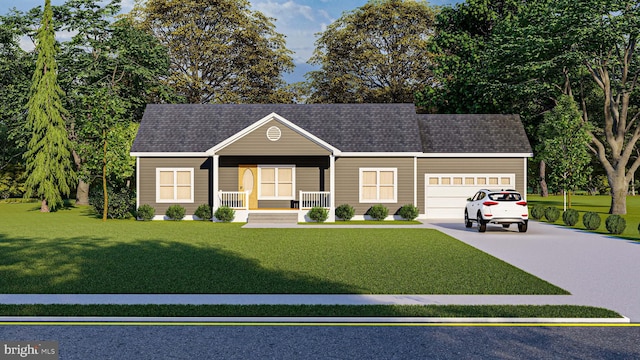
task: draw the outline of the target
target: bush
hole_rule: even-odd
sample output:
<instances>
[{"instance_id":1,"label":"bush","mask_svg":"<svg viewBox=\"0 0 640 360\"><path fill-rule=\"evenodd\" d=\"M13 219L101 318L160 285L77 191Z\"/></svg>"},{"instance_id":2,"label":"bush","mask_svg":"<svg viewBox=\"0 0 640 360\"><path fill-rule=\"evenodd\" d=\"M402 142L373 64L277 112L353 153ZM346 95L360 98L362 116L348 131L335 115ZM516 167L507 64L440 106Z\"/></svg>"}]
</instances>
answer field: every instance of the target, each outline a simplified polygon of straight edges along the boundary
<instances>
[{"instance_id":1,"label":"bush","mask_svg":"<svg viewBox=\"0 0 640 360\"><path fill-rule=\"evenodd\" d=\"M622 217L619 215L613 214L615 215L612 215L608 216L605 222L606 229L607 229L609 233L614 234L622 234L626 227L626 220Z\"/></svg>"},{"instance_id":2,"label":"bush","mask_svg":"<svg viewBox=\"0 0 640 360\"><path fill-rule=\"evenodd\" d=\"M313 207L313 208L309 210L308 215L311 220L313 220L317 222L323 222L327 220L328 216L328 210L322 207Z\"/></svg>"},{"instance_id":3,"label":"bush","mask_svg":"<svg viewBox=\"0 0 640 360\"><path fill-rule=\"evenodd\" d=\"M134 192L125 187L119 189L115 189L108 187L108 202L107 217L114 219L124 219L132 217L135 211L136 200ZM89 202L95 212L101 215L104 209L104 194L102 186L92 188L90 193Z\"/></svg>"},{"instance_id":4,"label":"bush","mask_svg":"<svg viewBox=\"0 0 640 360\"><path fill-rule=\"evenodd\" d=\"M155 215L155 209L149 205L147 204L142 204L137 210L136 214L137 218L143 221L149 221L153 219Z\"/></svg>"},{"instance_id":5,"label":"bush","mask_svg":"<svg viewBox=\"0 0 640 360\"><path fill-rule=\"evenodd\" d=\"M402 206L399 211L398 214L399 215L406 220L410 221L415 219L419 216L419 211L417 207L411 204L407 204L407 205Z\"/></svg>"},{"instance_id":6,"label":"bush","mask_svg":"<svg viewBox=\"0 0 640 360\"><path fill-rule=\"evenodd\" d=\"M175 221L179 221L183 219L186 211L185 208L179 205L171 205L167 210L165 214L168 218Z\"/></svg>"},{"instance_id":7,"label":"bush","mask_svg":"<svg viewBox=\"0 0 640 360\"><path fill-rule=\"evenodd\" d=\"M375 220L380 221L384 220L388 215L388 209L384 206L380 204L378 204L373 206L369 209L368 214L369 215Z\"/></svg>"},{"instance_id":8,"label":"bush","mask_svg":"<svg viewBox=\"0 0 640 360\"><path fill-rule=\"evenodd\" d=\"M569 209L564 212L563 213L562 218L564 223L569 226L575 226L577 223L579 219L579 213L577 210L573 209Z\"/></svg>"},{"instance_id":9,"label":"bush","mask_svg":"<svg viewBox=\"0 0 640 360\"><path fill-rule=\"evenodd\" d=\"M555 207L550 206L545 209L544 213L544 217L546 218L548 222L553 223L557 221L560 216L560 211L559 209Z\"/></svg>"},{"instance_id":10,"label":"bush","mask_svg":"<svg viewBox=\"0 0 640 360\"><path fill-rule=\"evenodd\" d=\"M355 214L355 209L351 206L347 204L342 204L336 208L335 213L336 217L344 221L349 221Z\"/></svg>"},{"instance_id":11,"label":"bush","mask_svg":"<svg viewBox=\"0 0 640 360\"><path fill-rule=\"evenodd\" d=\"M533 206L533 207L531 210L531 218L533 218L535 220L539 220L544 216L545 208L543 205L537 204Z\"/></svg>"},{"instance_id":12,"label":"bush","mask_svg":"<svg viewBox=\"0 0 640 360\"><path fill-rule=\"evenodd\" d=\"M197 209L194 214L196 216L200 219L204 221L209 220L212 218L212 211L210 206L206 204L201 204Z\"/></svg>"},{"instance_id":13,"label":"bush","mask_svg":"<svg viewBox=\"0 0 640 360\"><path fill-rule=\"evenodd\" d=\"M594 212L586 212L583 216L583 224L587 230L595 230L599 228L601 221L600 215Z\"/></svg>"},{"instance_id":14,"label":"bush","mask_svg":"<svg viewBox=\"0 0 640 360\"><path fill-rule=\"evenodd\" d=\"M235 216L235 210L227 206L222 206L215 210L214 217L218 220L224 222L230 222L234 220Z\"/></svg>"}]
</instances>

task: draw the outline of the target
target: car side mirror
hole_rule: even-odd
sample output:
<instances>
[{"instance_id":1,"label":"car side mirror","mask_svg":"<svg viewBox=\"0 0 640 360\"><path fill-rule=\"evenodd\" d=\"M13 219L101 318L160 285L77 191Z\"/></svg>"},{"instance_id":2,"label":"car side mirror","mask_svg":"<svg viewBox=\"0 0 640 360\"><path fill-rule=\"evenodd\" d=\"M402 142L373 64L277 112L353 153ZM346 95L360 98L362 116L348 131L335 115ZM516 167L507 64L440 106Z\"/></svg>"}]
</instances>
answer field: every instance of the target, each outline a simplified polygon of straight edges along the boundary
<instances>
[{"instance_id":1,"label":"car side mirror","mask_svg":"<svg viewBox=\"0 0 640 360\"><path fill-rule=\"evenodd\" d=\"M468 198L466 199L468 202L472 201L472 198Z\"/></svg>"}]
</instances>

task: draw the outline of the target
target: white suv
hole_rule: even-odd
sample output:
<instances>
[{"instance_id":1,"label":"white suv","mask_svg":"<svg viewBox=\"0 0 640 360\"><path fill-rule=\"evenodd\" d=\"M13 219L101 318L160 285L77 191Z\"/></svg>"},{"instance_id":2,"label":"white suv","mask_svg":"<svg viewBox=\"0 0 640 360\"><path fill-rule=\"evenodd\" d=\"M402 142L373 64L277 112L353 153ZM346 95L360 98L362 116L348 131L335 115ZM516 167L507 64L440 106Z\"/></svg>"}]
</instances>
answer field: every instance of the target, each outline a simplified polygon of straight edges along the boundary
<instances>
[{"instance_id":1,"label":"white suv","mask_svg":"<svg viewBox=\"0 0 640 360\"><path fill-rule=\"evenodd\" d=\"M478 224L478 232L485 232L487 223L500 224L507 229L511 224L517 223L519 232L526 232L528 224L528 211L527 202L523 200L521 194L514 190L490 190L484 189L477 192L473 197L468 199L464 214L465 220L465 226L469 229L474 221Z\"/></svg>"}]
</instances>

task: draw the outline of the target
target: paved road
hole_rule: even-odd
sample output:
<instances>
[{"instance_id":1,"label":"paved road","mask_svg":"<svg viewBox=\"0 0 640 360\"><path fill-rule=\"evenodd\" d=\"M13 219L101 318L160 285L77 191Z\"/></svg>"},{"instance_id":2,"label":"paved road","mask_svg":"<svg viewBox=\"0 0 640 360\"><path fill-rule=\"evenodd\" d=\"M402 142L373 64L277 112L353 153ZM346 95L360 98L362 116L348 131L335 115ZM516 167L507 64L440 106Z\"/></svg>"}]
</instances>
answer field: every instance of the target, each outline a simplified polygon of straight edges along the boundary
<instances>
[{"instance_id":1,"label":"paved road","mask_svg":"<svg viewBox=\"0 0 640 360\"><path fill-rule=\"evenodd\" d=\"M640 322L640 243L619 238L596 234L565 227L531 221L527 233L518 233L516 228L506 230L499 226L487 226L487 233L478 233L476 227L467 230L461 222L433 222L429 225L445 233L543 279L572 293L571 303L603 307L616 311L630 318L632 322Z\"/></svg>"},{"instance_id":2,"label":"paved road","mask_svg":"<svg viewBox=\"0 0 640 360\"><path fill-rule=\"evenodd\" d=\"M60 360L143 359L611 359L620 360L640 358L640 327L453 327L433 326L427 327L307 326L67 326L0 326L0 340L55 340L59 342Z\"/></svg>"}]
</instances>

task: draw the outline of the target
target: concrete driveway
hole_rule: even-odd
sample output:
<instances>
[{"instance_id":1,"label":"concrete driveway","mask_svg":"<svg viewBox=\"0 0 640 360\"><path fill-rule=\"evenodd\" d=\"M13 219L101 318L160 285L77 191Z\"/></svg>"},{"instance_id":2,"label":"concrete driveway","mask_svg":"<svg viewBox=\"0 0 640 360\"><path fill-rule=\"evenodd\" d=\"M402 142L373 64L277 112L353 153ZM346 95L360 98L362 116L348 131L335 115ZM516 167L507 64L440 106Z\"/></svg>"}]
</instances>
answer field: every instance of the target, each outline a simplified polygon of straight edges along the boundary
<instances>
[{"instance_id":1,"label":"concrete driveway","mask_svg":"<svg viewBox=\"0 0 640 360\"><path fill-rule=\"evenodd\" d=\"M431 220L424 225L432 227L564 289L572 294L570 303L575 303L606 308L616 311L630 318L632 322L640 322L640 243L604 235L595 234L571 228L533 221L529 222L528 233L518 233L516 225L512 225L510 229L504 229L498 225L488 225L486 233L479 233L475 224L472 228L466 229L462 221L443 221Z\"/></svg>"}]
</instances>

